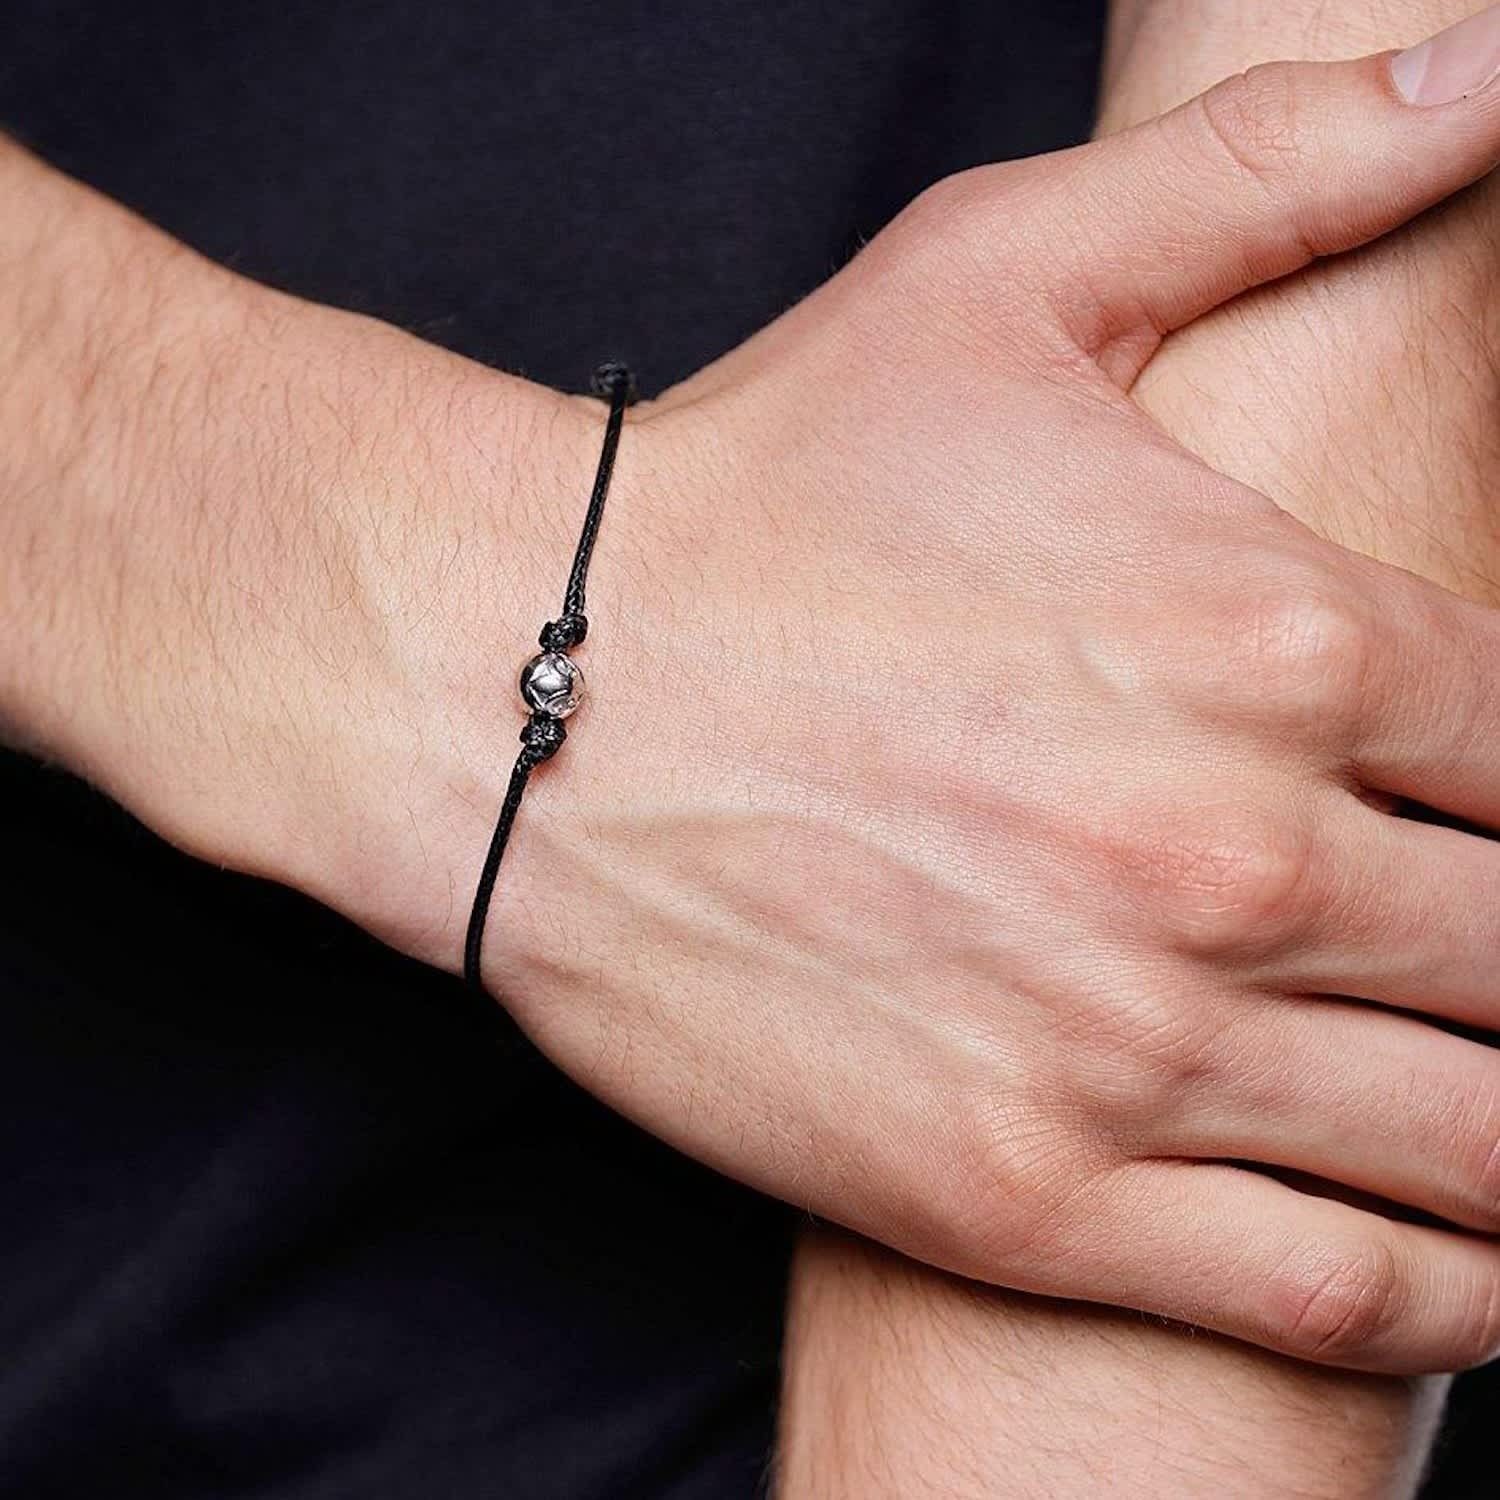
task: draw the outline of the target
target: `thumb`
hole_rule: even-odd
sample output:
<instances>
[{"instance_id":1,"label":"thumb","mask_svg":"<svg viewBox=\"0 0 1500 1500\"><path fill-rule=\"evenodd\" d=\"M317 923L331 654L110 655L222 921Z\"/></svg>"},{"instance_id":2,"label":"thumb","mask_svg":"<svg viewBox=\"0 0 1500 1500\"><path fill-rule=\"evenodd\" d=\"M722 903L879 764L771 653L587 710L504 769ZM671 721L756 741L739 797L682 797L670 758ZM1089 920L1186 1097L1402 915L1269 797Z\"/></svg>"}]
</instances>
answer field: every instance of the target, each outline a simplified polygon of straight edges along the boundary
<instances>
[{"instance_id":1,"label":"thumb","mask_svg":"<svg viewBox=\"0 0 1500 1500\"><path fill-rule=\"evenodd\" d=\"M1317 257L1346 251L1389 231L1486 173L1500 158L1500 5L1495 5L1408 51L1337 63L1272 63L1230 79L1166 115L1109 139L1025 167L1053 166L1027 183L1027 234L1050 238L1048 287L1074 338L1118 377L1133 378L1161 336L1255 285L1293 273Z\"/></svg>"}]
</instances>

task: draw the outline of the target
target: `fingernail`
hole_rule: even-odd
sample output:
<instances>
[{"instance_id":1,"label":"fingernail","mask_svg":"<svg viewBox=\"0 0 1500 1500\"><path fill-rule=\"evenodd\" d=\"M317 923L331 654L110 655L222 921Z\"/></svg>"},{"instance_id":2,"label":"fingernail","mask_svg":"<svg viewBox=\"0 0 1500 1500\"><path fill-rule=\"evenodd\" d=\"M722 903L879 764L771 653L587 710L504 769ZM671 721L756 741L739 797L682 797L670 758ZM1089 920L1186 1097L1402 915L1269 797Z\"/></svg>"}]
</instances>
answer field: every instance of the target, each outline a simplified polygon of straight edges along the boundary
<instances>
[{"instance_id":1,"label":"fingernail","mask_svg":"<svg viewBox=\"0 0 1500 1500\"><path fill-rule=\"evenodd\" d=\"M1435 106L1451 103L1479 92L1500 76L1500 5L1493 5L1393 58L1390 71L1397 90L1408 103L1419 106Z\"/></svg>"}]
</instances>

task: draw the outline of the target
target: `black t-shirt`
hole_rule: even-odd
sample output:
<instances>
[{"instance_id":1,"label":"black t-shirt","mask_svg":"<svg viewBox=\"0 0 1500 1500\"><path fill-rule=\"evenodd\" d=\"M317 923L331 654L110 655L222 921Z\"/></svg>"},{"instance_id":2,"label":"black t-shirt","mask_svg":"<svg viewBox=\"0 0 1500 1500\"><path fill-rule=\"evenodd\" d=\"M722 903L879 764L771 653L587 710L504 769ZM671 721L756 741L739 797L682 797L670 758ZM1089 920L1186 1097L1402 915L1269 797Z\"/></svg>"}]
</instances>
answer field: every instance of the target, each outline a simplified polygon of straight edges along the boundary
<instances>
[{"instance_id":1,"label":"black t-shirt","mask_svg":"<svg viewBox=\"0 0 1500 1500\"><path fill-rule=\"evenodd\" d=\"M5 881L0 910L0 1494L5 1500L208 1499L731 1500L756 1494L768 1459L790 1221L786 1211L684 1160L591 1102L458 983L391 955L310 901L188 861L63 773L8 756L0 760ZM0 122L48 158L244 274L393 321L475 358L573 389L603 355L629 358L650 392L699 368L821 282L924 185L957 168L1070 143L1087 133L1098 61L1103 0L768 0L752 5L521 0L436 4L10 0L0 11Z\"/></svg>"}]
</instances>

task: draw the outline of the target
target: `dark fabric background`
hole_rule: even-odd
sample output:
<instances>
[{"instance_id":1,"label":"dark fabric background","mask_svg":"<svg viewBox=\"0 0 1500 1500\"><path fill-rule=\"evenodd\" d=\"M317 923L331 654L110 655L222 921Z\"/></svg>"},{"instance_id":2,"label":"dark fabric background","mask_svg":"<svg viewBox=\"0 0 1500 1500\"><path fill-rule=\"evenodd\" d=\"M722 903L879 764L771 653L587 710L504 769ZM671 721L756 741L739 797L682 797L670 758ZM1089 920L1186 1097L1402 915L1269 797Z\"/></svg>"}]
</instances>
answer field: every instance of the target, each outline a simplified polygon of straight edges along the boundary
<instances>
[{"instance_id":1,"label":"dark fabric background","mask_svg":"<svg viewBox=\"0 0 1500 1500\"><path fill-rule=\"evenodd\" d=\"M767 1460L789 1226L786 1212L682 1160L593 1104L456 984L396 958L300 897L189 862L62 773L0 757L0 1205L0 1495L5 1499L392 1500L730 1500L755 1494ZM9 0L0 12L0 120L44 155L247 275L395 321L466 354L575 389L601 354L627 356L654 390L699 367L820 282L922 186L954 168L1074 141L1088 130L1103 0L859 0L855 3L452 3L340 0L317 6ZM80 881L88 899L81 926L70 919Z\"/></svg>"}]
</instances>

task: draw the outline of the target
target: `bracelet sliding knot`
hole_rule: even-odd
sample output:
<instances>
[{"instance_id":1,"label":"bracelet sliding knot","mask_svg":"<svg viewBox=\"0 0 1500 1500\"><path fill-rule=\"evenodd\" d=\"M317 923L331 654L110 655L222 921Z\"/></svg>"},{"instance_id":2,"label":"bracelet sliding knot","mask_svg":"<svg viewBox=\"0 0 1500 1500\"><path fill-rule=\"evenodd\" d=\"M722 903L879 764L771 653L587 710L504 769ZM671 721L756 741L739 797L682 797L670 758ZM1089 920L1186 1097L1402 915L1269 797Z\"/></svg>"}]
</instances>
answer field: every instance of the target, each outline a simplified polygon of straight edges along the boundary
<instances>
[{"instance_id":1,"label":"bracelet sliding knot","mask_svg":"<svg viewBox=\"0 0 1500 1500\"><path fill-rule=\"evenodd\" d=\"M566 652L570 647L582 643L587 636L588 626L587 618L581 614L564 616L557 620L548 622L539 634L539 643L546 652Z\"/></svg>"},{"instance_id":2,"label":"bracelet sliding knot","mask_svg":"<svg viewBox=\"0 0 1500 1500\"><path fill-rule=\"evenodd\" d=\"M567 736L566 728L560 719L538 711L529 718L521 731L519 738L524 748L523 753L535 764L550 758L561 746Z\"/></svg>"},{"instance_id":3,"label":"bracelet sliding knot","mask_svg":"<svg viewBox=\"0 0 1500 1500\"><path fill-rule=\"evenodd\" d=\"M606 361L595 368L591 376L590 384L593 394L603 400L613 402L618 393L626 406L633 405L639 396L633 371L624 363L616 361Z\"/></svg>"},{"instance_id":4,"label":"bracelet sliding knot","mask_svg":"<svg viewBox=\"0 0 1500 1500\"><path fill-rule=\"evenodd\" d=\"M542 628L537 641L543 650L525 663L520 675L520 694L531 712L520 734L521 749L516 759L478 883L470 915L464 950L464 977L471 986L482 992L481 962L484 931L499 866L529 777L535 767L553 756L568 737L562 720L577 710L585 686L582 672L566 652L586 639L589 626L583 606L588 567L601 520L626 407L637 399L634 377L624 364L608 363L595 369L591 381L592 392L609 403L609 412L591 496L572 565L561 614Z\"/></svg>"}]
</instances>

